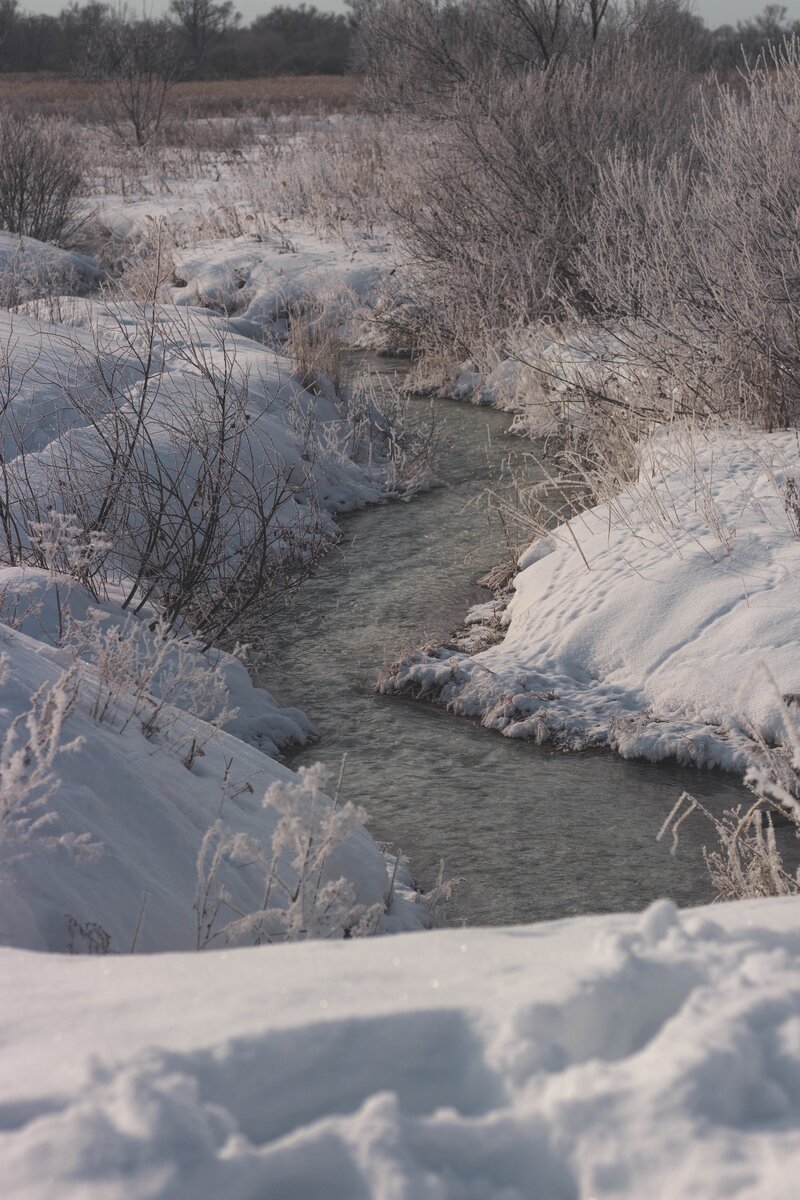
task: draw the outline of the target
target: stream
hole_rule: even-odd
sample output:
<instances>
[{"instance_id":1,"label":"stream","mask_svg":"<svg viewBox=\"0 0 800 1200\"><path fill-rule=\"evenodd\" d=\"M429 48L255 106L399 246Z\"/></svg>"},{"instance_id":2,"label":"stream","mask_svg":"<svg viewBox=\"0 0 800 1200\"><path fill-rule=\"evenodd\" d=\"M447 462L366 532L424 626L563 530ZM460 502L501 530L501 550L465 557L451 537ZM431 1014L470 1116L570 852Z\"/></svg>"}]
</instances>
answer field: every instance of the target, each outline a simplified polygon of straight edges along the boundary
<instances>
[{"instance_id":1,"label":"stream","mask_svg":"<svg viewBox=\"0 0 800 1200\"><path fill-rule=\"evenodd\" d=\"M444 913L449 923L510 924L592 912L635 910L666 894L682 906L710 901L711 889L702 859L702 844L713 842L713 831L697 816L683 827L679 854L672 858L668 844L656 842L656 833L683 789L689 790L716 812L749 796L734 775L623 759L605 750L569 754L530 742L511 739L427 704L375 694L372 686L384 662L426 642L447 640L473 603L490 598L474 581L509 555L499 522L490 523L485 489L496 481L509 454L521 454L525 446L506 436L509 415L448 400L434 401L443 441L437 472L445 485L410 501L373 507L341 518L344 538L273 626L273 656L259 680L285 704L302 708L312 720L320 740L287 757L293 769L320 759L336 779L344 752L347 756L342 795L367 809L372 836L407 855L418 886L431 888L441 859L447 876L462 879ZM377 359L368 365L386 377L403 368Z\"/></svg>"}]
</instances>

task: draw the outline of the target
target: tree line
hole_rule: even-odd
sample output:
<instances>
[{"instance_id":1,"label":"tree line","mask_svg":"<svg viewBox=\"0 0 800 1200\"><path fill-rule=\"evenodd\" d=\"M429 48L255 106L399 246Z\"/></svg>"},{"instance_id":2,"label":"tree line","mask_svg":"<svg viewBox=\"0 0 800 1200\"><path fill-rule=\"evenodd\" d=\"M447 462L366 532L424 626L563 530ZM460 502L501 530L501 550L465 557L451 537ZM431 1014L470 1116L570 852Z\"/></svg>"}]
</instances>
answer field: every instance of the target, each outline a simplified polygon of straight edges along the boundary
<instances>
[{"instance_id":1,"label":"tree line","mask_svg":"<svg viewBox=\"0 0 800 1200\"><path fill-rule=\"evenodd\" d=\"M350 67L354 25L351 16L320 11L314 5L277 5L245 27L231 0L172 0L165 18L141 20L119 8L94 0L81 4L74 0L56 16L22 10L17 0L0 0L0 72L63 72L79 74L85 70L88 46L118 25L148 27L179 64L181 75L198 78L237 78L285 74L344 74Z\"/></svg>"},{"instance_id":2,"label":"tree line","mask_svg":"<svg viewBox=\"0 0 800 1200\"><path fill-rule=\"evenodd\" d=\"M162 45L167 45L183 76L201 78L238 78L285 74L341 74L370 68L359 30L364 22L370 25L381 11L392 21L397 9L378 0L350 0L347 15L321 11L313 5L277 5L245 26L232 0L171 0L166 17L141 19L100 0L73 1L57 15L27 12L16 0L0 0L0 72L81 72L85 69L87 48L101 34L120 24L152 27ZM617 10L610 0L506 0L499 6L491 0L429 0L410 6L430 24L431 41L446 55L449 44L464 41L464 29L484 25L484 36L475 43L483 54L496 37L498 6L512 15L536 54L544 63L576 34L576 12L591 37L598 38L604 24L612 24ZM677 1L659 7L683 47L690 47L694 65L700 69L734 69L800 31L800 21L788 20L786 6L771 4L751 19L711 28Z\"/></svg>"}]
</instances>

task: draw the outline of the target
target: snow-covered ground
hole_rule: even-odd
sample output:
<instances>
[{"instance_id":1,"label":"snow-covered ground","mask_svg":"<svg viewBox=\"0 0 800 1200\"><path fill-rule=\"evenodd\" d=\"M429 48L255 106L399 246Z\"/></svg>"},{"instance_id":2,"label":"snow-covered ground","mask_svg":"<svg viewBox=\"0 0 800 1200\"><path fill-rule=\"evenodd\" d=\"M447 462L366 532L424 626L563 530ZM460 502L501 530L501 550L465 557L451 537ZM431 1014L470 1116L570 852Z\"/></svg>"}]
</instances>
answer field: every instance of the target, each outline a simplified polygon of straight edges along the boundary
<instances>
[{"instance_id":1,"label":"snow-covered ground","mask_svg":"<svg viewBox=\"0 0 800 1200\"><path fill-rule=\"evenodd\" d=\"M158 254L168 271L163 295L174 304L208 307L229 317L232 330L267 342L284 341L289 331L289 311L324 312L327 322L347 327L347 340L351 343L382 345L380 327L373 327L373 309L383 305L397 266L388 229L363 228L340 219L333 226L313 216L284 216L278 165L259 144L244 146L237 156L212 155L204 173L143 175L130 195L98 194L87 205L104 257L129 275ZM291 138L282 153L291 154Z\"/></svg>"},{"instance_id":2,"label":"snow-covered ground","mask_svg":"<svg viewBox=\"0 0 800 1200\"><path fill-rule=\"evenodd\" d=\"M314 774L302 779L232 732L271 731L276 738L303 738L309 725L301 713L280 708L269 694L253 688L243 667L229 656L173 646L153 670L161 646L144 624L105 605L99 624L55 648L42 631L53 629L57 611L68 607L79 622L94 610L87 597L40 572L5 569L0 580L5 600L24 595L29 607L15 629L0 624L0 906L3 914L0 943L17 947L83 953L186 949L284 937L283 918L301 876L304 845L314 861L297 933L339 935L369 913L370 931L420 927L429 916L418 904L404 869L396 872L363 828L363 818L343 797L335 811ZM325 894L325 886L342 880L347 895ZM263 911L260 925L235 923Z\"/></svg>"},{"instance_id":3,"label":"snow-covered ground","mask_svg":"<svg viewBox=\"0 0 800 1200\"><path fill-rule=\"evenodd\" d=\"M640 916L594 917L505 930L463 929L364 942L247 949L205 956L71 958L2 950L4 1048L0 1070L0 1152L5 1200L320 1200L643 1200L790 1200L800 1162L800 944L797 900L751 902L681 913L662 900Z\"/></svg>"},{"instance_id":4,"label":"snow-covered ground","mask_svg":"<svg viewBox=\"0 0 800 1200\"><path fill-rule=\"evenodd\" d=\"M325 311L329 321L337 316L342 323L379 291L391 268L385 243L366 235L353 235L350 240L323 238L307 230L284 231L278 228L260 235L214 240L194 246L191 251L174 253L174 284L168 294L176 304L200 304L229 314L232 329L255 338L285 337L288 332L287 313L293 308Z\"/></svg>"},{"instance_id":5,"label":"snow-covered ground","mask_svg":"<svg viewBox=\"0 0 800 1200\"><path fill-rule=\"evenodd\" d=\"M334 515L427 484L417 469L409 486L391 423L368 397L337 395L331 381L319 374L309 380L283 345L290 306L339 306L332 319L344 321L369 294L386 265L382 249L364 237L363 248L298 232L296 245L270 224L259 234L194 244L205 190L192 179L170 199L119 200L100 211L114 237L153 266L153 222L174 221L164 239L175 275L155 305L129 259L130 280L116 293L81 295L103 275L94 259L1 235L0 274L9 281L0 318L3 365L3 457L10 490L2 499L3 534L14 555L35 564L0 570L0 649L6 655L0 678L0 841L1 943L57 951L151 951L318 935L414 928L430 921L405 868L378 850L344 793L337 808L320 792L316 776L301 780L273 759L281 749L305 742L313 730L306 716L251 685L245 666L229 655L172 642L160 670L148 674L163 648L150 626L155 614L141 590L150 574L136 580L137 558L125 541L142 513L136 502L106 539L106 568L96 597L62 574L64 562L95 539L92 488L102 486L120 438L132 434L143 495L160 495L177 523L202 513L217 434L224 435L225 461L239 462L220 509L224 537L223 572L237 562L238 538L253 530L246 497L269 515L267 559L315 554L338 535ZM50 507L86 517L68 548L53 551L49 570L41 570L37 528ZM312 842L314 866L298 867L303 838ZM173 225L183 221L186 235L180 255ZM202 546L191 527L185 543ZM224 410L228 426L213 424Z\"/></svg>"},{"instance_id":6,"label":"snow-covered ground","mask_svg":"<svg viewBox=\"0 0 800 1200\"><path fill-rule=\"evenodd\" d=\"M346 795L328 800L314 771L297 776L274 760L279 748L309 736L309 720L255 687L236 658L191 644L162 651L147 606L138 619L121 610L125 581L117 577L99 600L55 570L12 567L0 577L0 779L0 1192L11 1200L529 1200L684 1200L788 1200L800 1161L800 900L760 901L680 913L666 900L637 916L602 916L527 927L356 938L353 934L417 930L431 921L404 868L378 850ZM796 603L800 550L800 456L795 435L674 428L643 447L640 481L536 541L522 557L502 641L479 653L444 651L402 663L386 686L425 695L511 735L742 769L756 734L780 742L786 711L780 695L800 696L800 623ZM107 231L109 266L127 266L129 295L75 300L103 276L99 263L0 235L4 347L4 461L36 490L71 437L96 462L104 426L86 418L93 389L112 380L110 412L137 402L147 359L151 445L163 453L214 408L213 376L246 390L254 466L261 476L297 482L275 519L300 529L312 508L334 534L334 514L404 490L395 466L323 378L306 390L283 346L295 310L365 344L377 333L368 317L391 303L392 250L370 231L330 233L259 210L257 193L237 201L237 158L220 156L220 178L142 178L140 191L93 197L92 218ZM519 430L548 433L565 418L571 372L585 377L592 363L548 331L527 336L487 379L463 370L456 393L519 410ZM157 306L133 298L158 254L166 279ZM482 620L497 616L493 604L473 614L479 645Z\"/></svg>"},{"instance_id":7,"label":"snow-covered ground","mask_svg":"<svg viewBox=\"0 0 800 1200\"><path fill-rule=\"evenodd\" d=\"M90 256L73 251L68 251L30 238L0 230L0 303L6 305L40 296L68 291L84 292L99 282L102 272L100 265Z\"/></svg>"},{"instance_id":8,"label":"snow-covered ground","mask_svg":"<svg viewBox=\"0 0 800 1200\"><path fill-rule=\"evenodd\" d=\"M793 481L800 478L800 456L795 432L766 434L751 430L689 431L678 424L657 435L641 452L640 478L607 503L582 512L535 542L521 557L513 596L501 620L507 626L504 640L475 655L447 649L402 661L382 687L425 696L513 737L549 738L569 748L607 744L624 755L744 769L756 733L771 743L782 741L785 712L780 697L800 693L800 620L796 600L800 569L800 513L791 498Z\"/></svg>"}]
</instances>

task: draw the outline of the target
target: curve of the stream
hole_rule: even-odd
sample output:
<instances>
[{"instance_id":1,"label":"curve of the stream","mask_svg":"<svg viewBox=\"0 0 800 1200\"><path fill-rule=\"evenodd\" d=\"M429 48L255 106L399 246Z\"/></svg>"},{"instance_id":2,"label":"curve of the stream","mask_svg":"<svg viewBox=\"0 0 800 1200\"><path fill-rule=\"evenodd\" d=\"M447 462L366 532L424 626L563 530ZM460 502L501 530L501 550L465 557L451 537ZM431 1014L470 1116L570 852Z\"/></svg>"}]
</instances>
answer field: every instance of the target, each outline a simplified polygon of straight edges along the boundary
<instances>
[{"instance_id":1,"label":"curve of the stream","mask_svg":"<svg viewBox=\"0 0 800 1200\"><path fill-rule=\"evenodd\" d=\"M701 851L712 832L699 818L686 824L677 857L655 835L682 790L689 789L716 811L747 796L736 777L666 764L626 761L606 751L567 754L530 742L511 740L429 705L374 694L377 671L398 651L445 638L460 624L469 605L489 597L474 581L509 555L500 527L489 523L485 493L517 439L507 438L508 416L492 410L441 400L435 402L445 445L437 472L446 485L411 501L371 508L342 518L343 540L272 628L273 661L261 672L261 682L283 701L308 712L320 740L288 758L293 767L321 759L336 776L344 752L348 754L342 794L368 809L373 836L405 852L420 887L429 888L443 859L447 875L463 878L447 911L448 920L487 924L518 923L579 913L637 909L662 895L688 905L712 899Z\"/></svg>"}]
</instances>

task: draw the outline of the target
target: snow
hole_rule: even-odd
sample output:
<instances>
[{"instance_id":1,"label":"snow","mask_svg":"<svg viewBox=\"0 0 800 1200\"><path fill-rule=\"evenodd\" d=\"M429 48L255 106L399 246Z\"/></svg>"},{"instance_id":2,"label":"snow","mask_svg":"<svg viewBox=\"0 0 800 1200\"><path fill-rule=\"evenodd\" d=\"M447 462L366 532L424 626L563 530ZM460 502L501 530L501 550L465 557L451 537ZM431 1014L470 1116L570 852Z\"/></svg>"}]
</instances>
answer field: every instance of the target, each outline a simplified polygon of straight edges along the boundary
<instances>
[{"instance_id":1,"label":"snow","mask_svg":"<svg viewBox=\"0 0 800 1200\"><path fill-rule=\"evenodd\" d=\"M100 264L93 257L74 251L70 251L30 238L0 230L0 288L6 304L69 290L83 292L99 282L102 276Z\"/></svg>"},{"instance_id":2,"label":"snow","mask_svg":"<svg viewBox=\"0 0 800 1200\"><path fill-rule=\"evenodd\" d=\"M329 512L344 511L381 500L397 482L372 446L362 447L363 461L349 448L355 439L345 408L325 381L314 395L297 380L294 359L230 331L224 318L203 309L63 298L58 324L42 318L36 301L11 314L0 310L0 344L4 345L13 372L8 389L11 401L4 424L7 459L16 451L50 451L70 427L84 424L70 395L88 394L100 369L112 378L116 404L129 402L142 375L145 343L151 327L156 335L152 352L151 415L155 438L168 437L170 422L200 398L213 407L213 396L202 371L208 367L222 376L229 370L235 385L247 389L251 437L260 447L257 457L266 479L278 470L313 480L320 505ZM311 455L306 441L310 435L316 444Z\"/></svg>"},{"instance_id":3,"label":"snow","mask_svg":"<svg viewBox=\"0 0 800 1200\"><path fill-rule=\"evenodd\" d=\"M119 589L112 589L112 595L103 600L96 599L74 581L37 568L0 566L0 620L6 621L18 631L53 648L59 647L68 631L67 621L85 622L93 612L104 616L106 625L121 629L133 618L121 608ZM197 653L198 667L213 666L218 668L226 690L225 704L235 714L224 720L223 726L227 732L274 757L291 747L305 745L315 734L309 717L298 709L283 706L266 690L254 685L243 660L218 649L203 654ZM152 615L146 609L143 620ZM206 712L207 717L218 714Z\"/></svg>"},{"instance_id":4,"label":"snow","mask_svg":"<svg viewBox=\"0 0 800 1200\"><path fill-rule=\"evenodd\" d=\"M348 239L325 239L302 228L276 229L272 232L232 239L215 239L193 246L190 252L174 252L173 278L176 282L168 292L174 304L198 304L229 314L231 329L261 339L286 337L288 331L287 314L292 307L326 311L327 320L345 321L379 289L391 269L385 243L366 234L352 233Z\"/></svg>"},{"instance_id":5,"label":"snow","mask_svg":"<svg viewBox=\"0 0 800 1200\"><path fill-rule=\"evenodd\" d=\"M800 561L798 530L786 503L785 484L800 475L800 456L796 434L712 429L703 434L675 424L643 447L639 479L608 502L583 512L535 542L522 557L505 617L505 640L474 656L446 649L402 661L381 687L426 696L511 737L533 737L573 748L608 744L623 755L742 769L749 763L756 734L771 743L782 740L784 713L781 695L800 693L800 621L796 601Z\"/></svg>"},{"instance_id":6,"label":"snow","mask_svg":"<svg viewBox=\"0 0 800 1200\"><path fill-rule=\"evenodd\" d=\"M128 684L103 680L95 664L83 657L76 690L63 674L75 666L75 656L15 629L0 625L4 667L0 695L0 730L6 739L0 760L0 819L6 802L12 800L11 824L0 825L0 907L3 913L0 943L41 950L90 949L91 938L75 937L69 920L101 927L114 952L127 952L133 943L142 951L196 948L198 933L194 906L198 885L197 861L205 835L219 820L228 834L246 836L268 849L279 822L280 808L262 802L271 784L298 785L298 776L253 746L180 708L178 691L151 731L142 720L154 709L151 703L135 708ZM354 887L354 903L369 906L399 901L382 924L385 930L414 927L429 920L425 908L416 904L402 872L396 898L391 894L389 863L360 825L329 850L318 883L344 878ZM46 807L47 822L15 837L13 804L30 773L30 750L18 779L10 755L9 729L34 707L34 695L45 688L67 699L67 714L50 774L53 786L37 787L30 813L35 820ZM226 916L260 910L264 887L263 871L231 858L222 865L220 878L230 893ZM290 726L291 712L280 710L269 695L250 688L262 722L276 717ZM227 679L234 681L233 697L248 692L243 667L233 673L228 659ZM37 626L47 626L47 606L54 607L51 586L36 617ZM29 745L42 738L28 726ZM187 765L192 744L202 751ZM291 879L295 870L285 861L282 869ZM97 697L111 697L107 708L97 704ZM75 837L82 840L78 853L71 852ZM69 601L79 614L80 596Z\"/></svg>"},{"instance_id":7,"label":"snow","mask_svg":"<svg viewBox=\"0 0 800 1200\"><path fill-rule=\"evenodd\" d=\"M285 340L289 333L288 316L290 309L324 311L327 322L347 328L347 343L377 349L386 339L374 310L385 304L397 266L388 230L363 229L341 221L336 231L317 229L311 220L279 217L259 193L258 172L254 180L242 163L218 162L214 168L223 179L216 187L206 179L169 177L167 195L134 196L125 200L115 196L100 196L93 205L93 217L106 232L110 255L123 255L129 270L136 257L152 254L154 240L172 268L164 293L171 304L206 307L227 316L234 332L274 344ZM158 187L152 179L141 185Z\"/></svg>"},{"instance_id":8,"label":"snow","mask_svg":"<svg viewBox=\"0 0 800 1200\"><path fill-rule=\"evenodd\" d=\"M360 1200L783 1199L800 1165L800 900L783 899L680 912L665 899L639 915L584 918L528 927L411 933L432 922L404 867L378 849L351 805L319 795L314 772L296 776L274 757L312 734L308 718L257 688L235 656L193 645L179 652L190 677L170 692L168 667L156 672L142 693L114 665L127 644L133 676L153 659L152 611L133 619L122 610L123 579L100 600L54 571L5 566L0 575L0 817L0 1156L3 1200ZM739 769L748 764L756 736L781 741L784 693L800 696L800 516L786 487L800 475L796 434L672 427L642 447L639 482L534 542L522 556L512 598L474 608L459 647L401 662L384 687L430 698L512 736ZM283 350L291 309L319 315L351 344L390 346L394 260L385 239L351 229L327 237L306 223L277 221L251 201L229 206L236 170L216 193L209 179L141 180L164 194L95 198L94 215L130 268L158 242L173 269L161 304L76 298L101 280L95 260L0 233L0 273L5 291L0 336L10 370L4 402L4 460L35 482L69 436L88 449L96 435L81 410L99 376L114 378L114 404L130 404L142 382L142 324L152 330L155 370L148 430L161 453L184 417L214 406L203 364L246 386L256 471L303 482L275 519L297 527L319 505L331 537L335 515L401 490L375 444L358 447L351 415L325 379L306 391ZM602 355L547 329L522 331L487 376L466 363L453 394L515 410L518 431L542 435L586 419L570 389L595 371L604 387L631 388L610 338ZM293 848L305 828L332 845L308 875ZM307 911L271 885L275 875L295 888L308 876L316 890ZM85 643L64 636L64 612L88 630ZM281 945L291 931L326 940Z\"/></svg>"},{"instance_id":9,"label":"snow","mask_svg":"<svg viewBox=\"0 0 800 1200\"><path fill-rule=\"evenodd\" d=\"M586 918L505 930L461 929L357 943L312 944L201 955L80 958L0 950L4 982L4 1052L0 1069L0 1147L6 1200L236 1200L267 1195L273 1200L586 1200L590 1197L739 1200L785 1200L800 1165L800 990L798 900L741 903L682 913L663 900L641 915Z\"/></svg>"}]
</instances>

